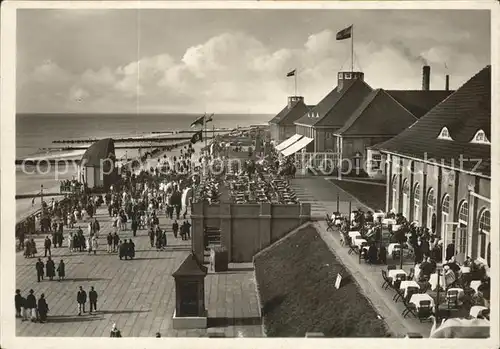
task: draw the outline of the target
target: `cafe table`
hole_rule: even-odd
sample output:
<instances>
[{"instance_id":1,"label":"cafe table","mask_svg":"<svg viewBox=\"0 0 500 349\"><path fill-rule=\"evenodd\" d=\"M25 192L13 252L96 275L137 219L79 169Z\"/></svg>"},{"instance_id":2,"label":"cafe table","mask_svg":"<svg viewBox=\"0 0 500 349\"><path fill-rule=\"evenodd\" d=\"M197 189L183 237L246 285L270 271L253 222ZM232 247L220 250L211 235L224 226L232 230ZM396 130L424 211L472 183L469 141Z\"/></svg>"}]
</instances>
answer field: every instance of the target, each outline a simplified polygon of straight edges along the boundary
<instances>
[{"instance_id":1,"label":"cafe table","mask_svg":"<svg viewBox=\"0 0 500 349\"><path fill-rule=\"evenodd\" d=\"M360 232L358 231L349 231L348 235L352 240L356 239L357 236L361 236Z\"/></svg>"},{"instance_id":2,"label":"cafe table","mask_svg":"<svg viewBox=\"0 0 500 349\"><path fill-rule=\"evenodd\" d=\"M417 309L421 308L420 307L420 302L423 301L430 301L430 306L434 311L435 305L434 299L428 294L426 293L417 293L419 294L414 294L410 299L410 303L414 304Z\"/></svg>"},{"instance_id":3,"label":"cafe table","mask_svg":"<svg viewBox=\"0 0 500 349\"><path fill-rule=\"evenodd\" d=\"M404 295L406 298L407 294L407 289L410 287L416 287L420 289L420 287L418 283L416 281L412 280L404 280L406 281L401 281L400 288L400 290L404 290Z\"/></svg>"},{"instance_id":4,"label":"cafe table","mask_svg":"<svg viewBox=\"0 0 500 349\"><path fill-rule=\"evenodd\" d=\"M393 283L397 278L397 276L403 275L407 276L407 273L402 269L393 269L388 271L388 277L392 279Z\"/></svg>"}]
</instances>

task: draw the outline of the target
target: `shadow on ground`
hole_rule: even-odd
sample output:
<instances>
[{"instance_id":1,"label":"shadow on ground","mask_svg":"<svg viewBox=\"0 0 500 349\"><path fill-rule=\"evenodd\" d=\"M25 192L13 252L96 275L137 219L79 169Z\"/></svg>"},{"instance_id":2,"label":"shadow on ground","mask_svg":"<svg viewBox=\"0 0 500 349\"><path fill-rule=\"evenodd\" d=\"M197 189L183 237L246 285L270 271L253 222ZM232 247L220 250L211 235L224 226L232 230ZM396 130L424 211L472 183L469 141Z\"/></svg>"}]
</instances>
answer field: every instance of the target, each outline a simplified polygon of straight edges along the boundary
<instances>
[{"instance_id":1,"label":"shadow on ground","mask_svg":"<svg viewBox=\"0 0 500 349\"><path fill-rule=\"evenodd\" d=\"M222 317L214 317L212 318L208 318L207 323L207 327L216 327L239 326L244 326L261 325L261 317L234 318Z\"/></svg>"}]
</instances>

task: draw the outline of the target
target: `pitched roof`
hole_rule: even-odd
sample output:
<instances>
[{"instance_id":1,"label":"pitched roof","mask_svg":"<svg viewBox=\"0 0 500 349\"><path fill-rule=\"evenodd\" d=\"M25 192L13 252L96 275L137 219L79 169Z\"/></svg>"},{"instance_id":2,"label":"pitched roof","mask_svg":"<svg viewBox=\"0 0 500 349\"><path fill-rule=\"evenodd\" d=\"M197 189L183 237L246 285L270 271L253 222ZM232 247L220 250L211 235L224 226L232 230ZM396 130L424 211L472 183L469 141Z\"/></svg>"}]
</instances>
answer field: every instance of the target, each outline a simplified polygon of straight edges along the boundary
<instances>
[{"instance_id":1,"label":"pitched roof","mask_svg":"<svg viewBox=\"0 0 500 349\"><path fill-rule=\"evenodd\" d=\"M283 108L274 118L269 121L269 123L281 125L293 125L295 121L301 117L305 114L310 110L310 106L305 105L303 101L299 100L294 102L289 109L288 105Z\"/></svg>"},{"instance_id":2,"label":"pitched roof","mask_svg":"<svg viewBox=\"0 0 500 349\"><path fill-rule=\"evenodd\" d=\"M86 166L97 167L101 166L101 160L111 158L115 159L115 152L114 141L110 138L105 138L107 139L102 139L96 142L89 147L83 155L81 160L81 164Z\"/></svg>"},{"instance_id":3,"label":"pitched roof","mask_svg":"<svg viewBox=\"0 0 500 349\"><path fill-rule=\"evenodd\" d=\"M206 276L208 268L204 266L199 263L194 255L190 253L176 271L171 275L175 277L184 276Z\"/></svg>"},{"instance_id":4,"label":"pitched roof","mask_svg":"<svg viewBox=\"0 0 500 349\"><path fill-rule=\"evenodd\" d=\"M343 127L338 130L335 134L350 135L381 135L394 136L398 134L415 122L418 119L393 99L391 96L381 89L377 89L368 94L367 96L346 122Z\"/></svg>"},{"instance_id":5,"label":"pitched roof","mask_svg":"<svg viewBox=\"0 0 500 349\"><path fill-rule=\"evenodd\" d=\"M395 137L381 144L376 148L389 152L421 159L435 159L439 163L455 168L484 175L489 177L491 169L491 145L469 143L476 133L481 128L491 141L491 66L487 66L474 76L461 87L406 130ZM447 127L453 140L442 140L437 138L443 127Z\"/></svg>"},{"instance_id":6,"label":"pitched roof","mask_svg":"<svg viewBox=\"0 0 500 349\"><path fill-rule=\"evenodd\" d=\"M415 116L419 118L423 116L439 103L449 96L449 95L455 91L437 90L426 91L424 90L384 90L398 102Z\"/></svg>"},{"instance_id":7,"label":"pitched roof","mask_svg":"<svg viewBox=\"0 0 500 349\"><path fill-rule=\"evenodd\" d=\"M337 87L331 91L311 110L311 114L315 115L319 115L319 117L310 117L306 114L296 121L295 124L315 125L341 127L350 115L367 95L373 89L361 79L354 79L345 82L343 88L339 91Z\"/></svg>"}]
</instances>

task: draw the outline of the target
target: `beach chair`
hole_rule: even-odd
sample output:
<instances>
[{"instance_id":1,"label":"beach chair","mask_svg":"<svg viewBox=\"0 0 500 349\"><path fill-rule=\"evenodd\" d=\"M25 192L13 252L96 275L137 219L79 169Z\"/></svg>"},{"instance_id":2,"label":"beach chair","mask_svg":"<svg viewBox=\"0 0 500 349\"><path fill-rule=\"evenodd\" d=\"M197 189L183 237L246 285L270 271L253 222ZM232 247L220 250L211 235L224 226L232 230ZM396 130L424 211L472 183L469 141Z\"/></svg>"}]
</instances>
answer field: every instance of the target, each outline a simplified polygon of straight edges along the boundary
<instances>
[{"instance_id":1,"label":"beach chair","mask_svg":"<svg viewBox=\"0 0 500 349\"><path fill-rule=\"evenodd\" d=\"M327 226L327 231L333 231L335 227L334 224L334 219L328 215L328 212L326 215L326 221L325 219Z\"/></svg>"},{"instance_id":2,"label":"beach chair","mask_svg":"<svg viewBox=\"0 0 500 349\"><path fill-rule=\"evenodd\" d=\"M390 284L391 280L389 279L387 275L387 271L385 270L381 270L382 276L384 281L382 285L383 290L384 289L388 289L387 288Z\"/></svg>"},{"instance_id":3,"label":"beach chair","mask_svg":"<svg viewBox=\"0 0 500 349\"><path fill-rule=\"evenodd\" d=\"M354 254L358 254L359 253L358 246L354 244L352 244L352 241L349 245L349 249L348 254L350 255L354 253Z\"/></svg>"},{"instance_id":4,"label":"beach chair","mask_svg":"<svg viewBox=\"0 0 500 349\"><path fill-rule=\"evenodd\" d=\"M401 290L399 287L394 289L396 293L393 298L393 301L396 302L400 299L403 299L404 297L404 290ZM398 280L395 282L399 281L399 285L401 282L402 281Z\"/></svg>"},{"instance_id":5,"label":"beach chair","mask_svg":"<svg viewBox=\"0 0 500 349\"><path fill-rule=\"evenodd\" d=\"M431 284L428 282L426 282L424 286L424 288L423 286L420 290L420 293L424 294L425 293L431 288Z\"/></svg>"},{"instance_id":6,"label":"beach chair","mask_svg":"<svg viewBox=\"0 0 500 349\"><path fill-rule=\"evenodd\" d=\"M396 269L396 265L388 265L387 268L388 271Z\"/></svg>"},{"instance_id":7,"label":"beach chair","mask_svg":"<svg viewBox=\"0 0 500 349\"><path fill-rule=\"evenodd\" d=\"M458 307L458 290L448 290L446 296L448 309L454 309Z\"/></svg>"},{"instance_id":8,"label":"beach chair","mask_svg":"<svg viewBox=\"0 0 500 349\"><path fill-rule=\"evenodd\" d=\"M421 323L425 321L430 321L430 317L432 314L431 300L423 300L421 301L420 302L420 306L417 311L417 316L419 320Z\"/></svg>"},{"instance_id":9,"label":"beach chair","mask_svg":"<svg viewBox=\"0 0 500 349\"><path fill-rule=\"evenodd\" d=\"M398 292L398 296L400 297L395 297L395 301L396 303L398 299L402 299L404 304L409 303L410 300L412 295L416 294L419 292L419 288L414 286L409 286L406 291L406 296L405 296L403 291Z\"/></svg>"},{"instance_id":10,"label":"beach chair","mask_svg":"<svg viewBox=\"0 0 500 349\"><path fill-rule=\"evenodd\" d=\"M407 280L412 281L414 277L415 273L415 269L414 268L410 268L410 272L408 276Z\"/></svg>"},{"instance_id":11,"label":"beach chair","mask_svg":"<svg viewBox=\"0 0 500 349\"><path fill-rule=\"evenodd\" d=\"M402 316L405 318L410 314L411 314L415 317L417 316L416 313L417 309L415 305L415 304L409 302L410 298L411 300L411 294L410 297L403 298L403 302L405 306L405 310L402 312Z\"/></svg>"}]
</instances>

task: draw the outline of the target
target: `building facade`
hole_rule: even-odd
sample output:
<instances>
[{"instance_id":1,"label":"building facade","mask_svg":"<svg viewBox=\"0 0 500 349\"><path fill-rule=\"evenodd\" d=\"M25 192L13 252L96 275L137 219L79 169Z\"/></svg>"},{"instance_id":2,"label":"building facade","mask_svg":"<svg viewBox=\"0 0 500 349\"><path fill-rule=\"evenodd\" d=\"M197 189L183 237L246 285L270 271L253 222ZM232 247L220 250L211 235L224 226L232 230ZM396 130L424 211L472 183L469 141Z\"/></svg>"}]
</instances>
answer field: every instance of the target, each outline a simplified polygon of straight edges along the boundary
<instances>
[{"instance_id":1,"label":"building facade","mask_svg":"<svg viewBox=\"0 0 500 349\"><path fill-rule=\"evenodd\" d=\"M410 221L415 221L433 231L444 243L444 250L453 243L457 260L462 261L468 256L489 265L491 253L490 235L491 229L490 193L491 179L490 169L491 159L491 125L491 67L488 66L472 78L458 90L420 119L411 127L392 139L376 146L382 153L385 159L386 183L386 209L401 213Z\"/></svg>"}]
</instances>

